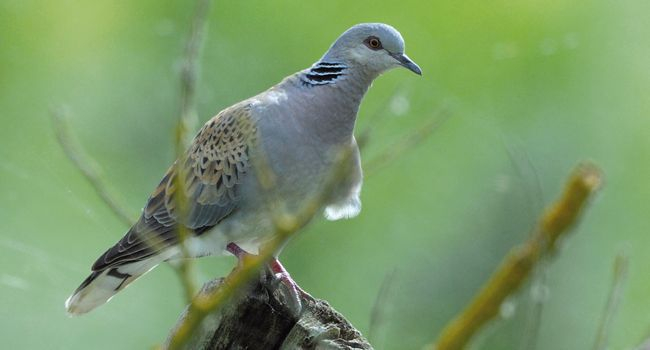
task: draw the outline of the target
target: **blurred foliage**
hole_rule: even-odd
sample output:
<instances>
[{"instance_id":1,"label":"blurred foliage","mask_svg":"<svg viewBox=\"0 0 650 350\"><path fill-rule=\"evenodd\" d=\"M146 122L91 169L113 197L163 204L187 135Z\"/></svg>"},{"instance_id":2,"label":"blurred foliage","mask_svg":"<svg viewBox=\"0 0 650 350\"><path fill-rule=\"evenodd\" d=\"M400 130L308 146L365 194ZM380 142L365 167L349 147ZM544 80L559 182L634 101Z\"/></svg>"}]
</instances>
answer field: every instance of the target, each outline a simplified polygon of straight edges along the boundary
<instances>
[{"instance_id":1,"label":"blurred foliage","mask_svg":"<svg viewBox=\"0 0 650 350\"><path fill-rule=\"evenodd\" d=\"M399 28L407 43L407 52L425 71L422 79L400 69L378 79L363 103L358 127L376 123L362 158L369 159L444 107L452 115L429 140L367 179L363 191L364 210L358 219L331 223L318 220L289 244L281 258L295 279L314 296L326 299L364 332L369 329L373 303L386 276L392 276L382 309L381 349L419 348L433 339L448 320L464 306L509 249L526 238L544 204L558 193L565 175L578 160L588 158L602 166L607 183L575 234L564 244L557 259L543 272L545 293L537 349L583 349L593 345L611 282L611 263L624 245L630 257L628 282L610 338L613 349L628 348L641 342L650 329L650 280L646 277L650 262L650 219L650 104L646 94L650 87L650 25L650 2L639 0L444 2L405 1L379 4L375 1L331 1L316 3L285 1L216 2L212 7L198 93L199 120L204 121L221 109L271 86L282 78L315 62L340 33L357 22L381 21ZM86 275L93 260L124 233L125 227L105 206L57 145L48 109L63 102L69 109L71 130L103 169L103 176L134 215L174 158L173 129L180 111L178 73L193 6L190 2L39 1L0 0L0 267L1 334L5 348L99 349L146 348L163 340L183 307L182 289L171 268L162 265L104 306L83 318L67 319L62 302ZM483 349L517 349L531 333L523 329L539 294L528 289L509 301L505 319L494 322L474 345ZM198 263L202 280L228 273L235 261L230 258L203 258Z\"/></svg>"}]
</instances>

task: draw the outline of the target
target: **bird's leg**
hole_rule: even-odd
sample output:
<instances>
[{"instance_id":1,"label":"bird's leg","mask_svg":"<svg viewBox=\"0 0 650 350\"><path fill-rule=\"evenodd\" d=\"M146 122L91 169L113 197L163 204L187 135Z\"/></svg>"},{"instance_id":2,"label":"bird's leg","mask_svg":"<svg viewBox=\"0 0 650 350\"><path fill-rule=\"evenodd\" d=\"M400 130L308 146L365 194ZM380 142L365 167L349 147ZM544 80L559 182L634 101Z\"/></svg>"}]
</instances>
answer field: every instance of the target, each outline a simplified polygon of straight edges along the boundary
<instances>
[{"instance_id":1,"label":"bird's leg","mask_svg":"<svg viewBox=\"0 0 650 350\"><path fill-rule=\"evenodd\" d=\"M293 309L299 313L302 308L301 296L310 300L314 300L312 296L297 285L288 272L276 257L274 257L266 264L276 278L288 289L293 305ZM238 258L238 266L241 267L243 263L243 259L250 254L234 243L230 243L226 246L226 250Z\"/></svg>"},{"instance_id":2,"label":"bird's leg","mask_svg":"<svg viewBox=\"0 0 650 350\"><path fill-rule=\"evenodd\" d=\"M308 299L313 300L312 296L297 285L297 283L293 280L288 272L277 258L273 257L269 262L269 266L274 274L291 290L295 292L295 293L299 300L301 296Z\"/></svg>"},{"instance_id":3,"label":"bird's leg","mask_svg":"<svg viewBox=\"0 0 650 350\"><path fill-rule=\"evenodd\" d=\"M295 281L291 277L287 271L276 257L272 257L268 264L269 267L275 278L277 278L279 282L285 286L288 294L290 302L287 304L292 311L297 315L299 315L303 309L302 302L303 297L313 301L311 296L297 285Z\"/></svg>"},{"instance_id":4,"label":"bird's leg","mask_svg":"<svg viewBox=\"0 0 650 350\"><path fill-rule=\"evenodd\" d=\"M226 250L235 256L238 260L238 267L241 267L243 264L243 260L245 256L249 254L237 245L237 244L233 243L229 243L226 247Z\"/></svg>"}]
</instances>

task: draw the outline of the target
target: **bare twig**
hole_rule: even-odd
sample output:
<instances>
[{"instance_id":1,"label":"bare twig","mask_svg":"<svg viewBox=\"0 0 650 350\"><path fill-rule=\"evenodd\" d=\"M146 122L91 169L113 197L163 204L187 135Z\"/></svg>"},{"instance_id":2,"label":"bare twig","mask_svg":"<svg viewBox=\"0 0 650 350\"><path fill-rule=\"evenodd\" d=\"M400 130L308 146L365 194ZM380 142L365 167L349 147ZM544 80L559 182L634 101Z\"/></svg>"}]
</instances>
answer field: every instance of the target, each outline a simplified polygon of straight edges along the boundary
<instances>
[{"instance_id":1,"label":"bare twig","mask_svg":"<svg viewBox=\"0 0 650 350\"><path fill-rule=\"evenodd\" d=\"M629 260L625 253L619 253L615 259L614 264L614 274L612 287L608 299L606 308L598 330L593 350L606 350L608 347L608 339L614 319L623 296L623 292L628 270Z\"/></svg>"},{"instance_id":2,"label":"bare twig","mask_svg":"<svg viewBox=\"0 0 650 350\"><path fill-rule=\"evenodd\" d=\"M384 339L376 339L381 332L380 332L385 325L386 317L386 309L388 302L395 275L395 269L387 273L381 285L372 307L369 325L367 334L367 338L378 348L383 348L382 343Z\"/></svg>"},{"instance_id":3,"label":"bare twig","mask_svg":"<svg viewBox=\"0 0 650 350\"><path fill-rule=\"evenodd\" d=\"M71 160L74 165L83 175L93 188L98 195L120 221L129 227L133 224L134 220L120 204L113 194L109 191L100 174L101 173L97 164L92 158L87 155L73 138L68 121L68 114L63 107L51 109L51 114L57 139L67 157Z\"/></svg>"},{"instance_id":4,"label":"bare twig","mask_svg":"<svg viewBox=\"0 0 650 350\"><path fill-rule=\"evenodd\" d=\"M191 301L195 294L196 288L193 276L193 262L190 258L190 254L184 240L191 234L186 226L186 222L189 206L186 190L186 151L191 141L189 135L193 134L197 120L196 101L196 87L198 78L199 58L205 35L207 14L210 6L211 0L199 0L193 16L191 29L185 50L184 59L181 74L181 110L175 134L175 142L177 159L174 183L176 190L174 198L178 217L177 231L182 258L179 260L177 272L184 288L186 300Z\"/></svg>"},{"instance_id":5,"label":"bare twig","mask_svg":"<svg viewBox=\"0 0 650 350\"><path fill-rule=\"evenodd\" d=\"M183 153L187 148L191 141L191 136L195 130L198 118L196 103L196 93L200 67L199 59L204 44L207 22L207 18L211 5L211 0L198 0L195 9L181 67L180 78L180 101L181 105L180 116L177 133L177 155Z\"/></svg>"},{"instance_id":6,"label":"bare twig","mask_svg":"<svg viewBox=\"0 0 650 350\"><path fill-rule=\"evenodd\" d=\"M374 112L369 115L364 117L365 123L365 127L361 128L356 134L356 138L359 149L364 149L368 144L375 129L382 124L391 113L389 113L391 101L398 97L403 87L398 85L393 91L390 98L384 100L384 101Z\"/></svg>"},{"instance_id":7,"label":"bare twig","mask_svg":"<svg viewBox=\"0 0 650 350\"><path fill-rule=\"evenodd\" d=\"M525 318L519 349L524 350L535 350L540 329L542 314L547 296L546 276L549 259L541 259L536 266L531 274L531 282L529 288L529 298L528 311ZM513 144L511 138L505 139L504 137L503 143L509 159L516 176L527 190L525 192L527 206L532 218L536 216L544 209L544 197L541 183L538 172L529 155L524 149L517 144ZM535 223L532 221L530 229L534 228Z\"/></svg>"},{"instance_id":8,"label":"bare twig","mask_svg":"<svg viewBox=\"0 0 650 350\"><path fill-rule=\"evenodd\" d=\"M416 129L409 132L398 141L388 147L380 154L371 159L364 164L364 177L370 176L400 157L408 151L416 147L425 140L446 121L452 116L444 108L434 113L432 118Z\"/></svg>"},{"instance_id":9,"label":"bare twig","mask_svg":"<svg viewBox=\"0 0 650 350\"><path fill-rule=\"evenodd\" d=\"M561 198L548 209L541 218L538 225L529 239L522 246L515 248L505 257L500 266L493 274L474 298L462 312L444 328L433 348L437 350L463 349L473 336L490 320L497 315L500 307L506 298L517 290L527 278L540 259L544 256L554 252L559 238L566 234L579 218L589 200L600 186L602 179L601 171L592 164L581 164L572 174L567 183Z\"/></svg>"},{"instance_id":10,"label":"bare twig","mask_svg":"<svg viewBox=\"0 0 650 350\"><path fill-rule=\"evenodd\" d=\"M525 192L527 198L526 202L530 203L529 208L531 216L536 216L543 209L544 197L542 186L539 176L539 173L532 161L530 156L523 147L517 147L504 141L504 146L513 169L523 185L529 185L529 190ZM532 184L527 184L528 179L532 179ZM521 159L523 159L524 164L520 164L522 163Z\"/></svg>"}]
</instances>

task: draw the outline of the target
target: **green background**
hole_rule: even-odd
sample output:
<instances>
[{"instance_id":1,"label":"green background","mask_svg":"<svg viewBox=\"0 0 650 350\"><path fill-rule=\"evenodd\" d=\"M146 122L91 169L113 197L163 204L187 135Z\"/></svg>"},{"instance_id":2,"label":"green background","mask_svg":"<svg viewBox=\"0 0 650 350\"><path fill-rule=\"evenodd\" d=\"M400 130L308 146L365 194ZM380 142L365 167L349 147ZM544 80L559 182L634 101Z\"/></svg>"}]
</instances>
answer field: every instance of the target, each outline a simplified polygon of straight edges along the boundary
<instances>
[{"instance_id":1,"label":"green background","mask_svg":"<svg viewBox=\"0 0 650 350\"><path fill-rule=\"evenodd\" d=\"M578 161L589 158L605 169L605 185L577 230L563 244L558 255L537 272L535 279L503 308L503 318L490 324L475 342L476 349L523 349L525 342L536 336L538 349L586 349L592 346L611 284L613 258L622 250L630 256L630 274L611 335L611 349L630 349L644 339L650 329L650 185L650 43L650 2L642 0L403 1L393 2L331 0L324 2L282 1L216 2L211 10L199 84L198 109L202 123L223 108L263 90L318 59L337 36L354 23L376 21L393 24L405 37L408 55L423 67L423 78L402 69L390 72L376 80L361 108L357 130L373 125L370 143L361 156L369 161L443 110L451 116L428 140L364 180L362 214L353 220L334 222L317 221L292 241L281 258L298 283L315 296L327 300L382 349L417 349L434 339L446 322L464 306L509 249L526 238L541 209L557 196L568 173ZM80 318L66 318L62 302L86 275L93 260L125 233L125 229L64 155L55 138L48 109L61 104L68 107L73 134L102 168L104 179L134 217L173 159L172 133L179 109L178 68L193 9L191 1L51 1L1 0L0 13L0 339L5 349L144 349L163 341L184 306L180 284L170 266L159 267L102 307ZM201 281L228 273L234 258L204 258L199 261ZM382 283L388 288L371 331L370 317ZM543 305L538 331L528 326L535 303Z\"/></svg>"}]
</instances>

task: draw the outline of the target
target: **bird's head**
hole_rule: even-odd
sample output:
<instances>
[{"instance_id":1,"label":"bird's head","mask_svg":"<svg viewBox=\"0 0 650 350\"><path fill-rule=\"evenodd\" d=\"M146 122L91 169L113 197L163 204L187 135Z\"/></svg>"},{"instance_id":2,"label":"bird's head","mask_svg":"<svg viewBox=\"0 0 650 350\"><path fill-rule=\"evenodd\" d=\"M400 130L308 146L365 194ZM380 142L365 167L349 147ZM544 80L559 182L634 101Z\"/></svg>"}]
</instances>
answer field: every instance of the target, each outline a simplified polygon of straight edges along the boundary
<instances>
[{"instance_id":1,"label":"bird's head","mask_svg":"<svg viewBox=\"0 0 650 350\"><path fill-rule=\"evenodd\" d=\"M419 75L423 74L418 65L405 55L404 48L404 41L400 33L394 27L380 23L364 23L355 25L343 33L332 45L323 58L324 61L339 61L363 67L372 73L379 74L390 69L400 66L404 67Z\"/></svg>"}]
</instances>

